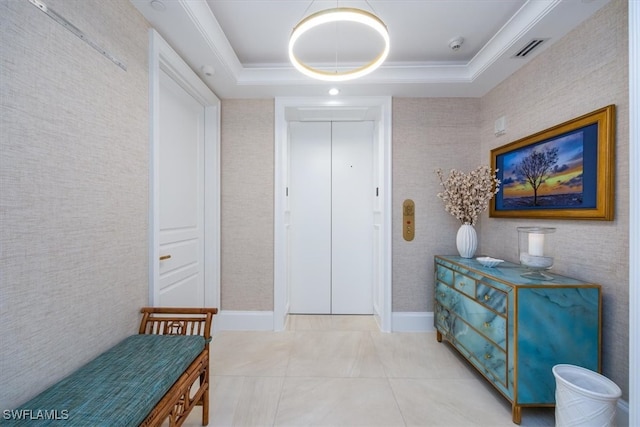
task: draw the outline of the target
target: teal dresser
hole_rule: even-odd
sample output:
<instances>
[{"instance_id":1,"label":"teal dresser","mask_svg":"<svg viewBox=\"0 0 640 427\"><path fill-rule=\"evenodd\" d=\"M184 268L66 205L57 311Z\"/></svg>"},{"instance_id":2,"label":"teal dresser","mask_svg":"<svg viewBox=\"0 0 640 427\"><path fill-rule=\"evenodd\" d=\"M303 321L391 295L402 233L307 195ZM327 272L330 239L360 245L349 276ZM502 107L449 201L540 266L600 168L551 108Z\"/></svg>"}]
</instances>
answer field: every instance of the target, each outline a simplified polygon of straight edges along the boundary
<instances>
[{"instance_id":1,"label":"teal dresser","mask_svg":"<svg viewBox=\"0 0 640 427\"><path fill-rule=\"evenodd\" d=\"M552 371L554 365L562 363L577 365L600 373L601 366L601 286L553 274L553 281L539 281L520 277L526 270L519 265L505 262L494 268L483 267L477 260L451 256L435 256L435 311L434 321L439 343L444 338L466 358L487 380L511 402L513 423L520 423L522 406L555 406L555 381Z\"/></svg>"}]
</instances>

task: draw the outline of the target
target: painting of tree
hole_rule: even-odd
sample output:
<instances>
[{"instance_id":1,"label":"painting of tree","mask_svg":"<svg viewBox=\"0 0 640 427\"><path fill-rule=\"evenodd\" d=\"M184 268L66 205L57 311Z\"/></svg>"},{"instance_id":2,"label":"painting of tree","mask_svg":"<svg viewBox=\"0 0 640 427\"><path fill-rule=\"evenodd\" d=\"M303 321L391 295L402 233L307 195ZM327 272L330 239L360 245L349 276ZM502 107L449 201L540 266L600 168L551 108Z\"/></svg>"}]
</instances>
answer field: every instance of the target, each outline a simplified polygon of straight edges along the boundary
<instances>
[{"instance_id":1,"label":"painting of tree","mask_svg":"<svg viewBox=\"0 0 640 427\"><path fill-rule=\"evenodd\" d=\"M490 217L519 218L568 218L613 220L614 206L614 186L613 177L615 169L615 105L610 105L600 109L491 150L491 167L496 170L496 178L500 180L501 185L490 206Z\"/></svg>"},{"instance_id":2,"label":"painting of tree","mask_svg":"<svg viewBox=\"0 0 640 427\"><path fill-rule=\"evenodd\" d=\"M548 176L549 173L558 161L558 153L559 149L556 146L545 150L534 150L521 161L515 168L516 174L520 175L532 187L534 194L533 205L538 206L538 189Z\"/></svg>"},{"instance_id":3,"label":"painting of tree","mask_svg":"<svg viewBox=\"0 0 640 427\"><path fill-rule=\"evenodd\" d=\"M501 164L504 168L502 178L503 188L502 201L506 207L530 208L535 209L562 206L582 206L584 200L583 196L584 160L584 139L581 131L567 135L517 150L512 151L504 155Z\"/></svg>"}]
</instances>

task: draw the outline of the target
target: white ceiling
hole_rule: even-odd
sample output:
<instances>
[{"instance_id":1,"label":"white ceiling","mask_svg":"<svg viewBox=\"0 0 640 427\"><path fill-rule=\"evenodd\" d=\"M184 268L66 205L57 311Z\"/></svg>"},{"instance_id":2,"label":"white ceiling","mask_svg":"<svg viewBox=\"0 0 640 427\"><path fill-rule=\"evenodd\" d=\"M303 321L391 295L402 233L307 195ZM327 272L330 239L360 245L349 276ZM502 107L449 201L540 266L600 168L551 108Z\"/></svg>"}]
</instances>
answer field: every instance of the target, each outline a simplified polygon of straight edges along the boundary
<instances>
[{"instance_id":1,"label":"white ceiling","mask_svg":"<svg viewBox=\"0 0 640 427\"><path fill-rule=\"evenodd\" d=\"M325 96L330 87L339 87L341 96L376 95L406 97L478 97L483 95L602 7L610 0L318 0L130 0L151 24L220 98L259 98L281 96ZM374 13L385 22L391 38L391 50L387 61L377 70L363 78L341 83L321 82L302 75L290 63L287 56L288 38L294 26L303 18L314 12L337 6L358 8ZM374 57L382 44L375 37L369 40L366 28L334 28L308 36L295 52L307 62L318 67L327 60L321 54L339 55L338 66L360 66ZM534 39L545 41L523 59L513 56ZM458 37L465 38L460 50L453 51L449 46L451 40ZM213 67L213 75L207 75L201 70L205 66ZM344 35L335 37L339 30Z\"/></svg>"}]
</instances>

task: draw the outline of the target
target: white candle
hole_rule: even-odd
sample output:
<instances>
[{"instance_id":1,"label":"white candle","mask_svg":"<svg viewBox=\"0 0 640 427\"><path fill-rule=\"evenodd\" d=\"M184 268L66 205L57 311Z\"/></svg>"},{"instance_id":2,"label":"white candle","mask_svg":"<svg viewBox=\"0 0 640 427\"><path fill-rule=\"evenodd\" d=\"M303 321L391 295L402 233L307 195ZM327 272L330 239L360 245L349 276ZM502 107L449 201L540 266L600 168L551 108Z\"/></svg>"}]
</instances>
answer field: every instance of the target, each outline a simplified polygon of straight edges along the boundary
<instances>
[{"instance_id":1,"label":"white candle","mask_svg":"<svg viewBox=\"0 0 640 427\"><path fill-rule=\"evenodd\" d=\"M536 233L529 233L528 244L528 251L529 255L534 256L544 256L544 234Z\"/></svg>"}]
</instances>

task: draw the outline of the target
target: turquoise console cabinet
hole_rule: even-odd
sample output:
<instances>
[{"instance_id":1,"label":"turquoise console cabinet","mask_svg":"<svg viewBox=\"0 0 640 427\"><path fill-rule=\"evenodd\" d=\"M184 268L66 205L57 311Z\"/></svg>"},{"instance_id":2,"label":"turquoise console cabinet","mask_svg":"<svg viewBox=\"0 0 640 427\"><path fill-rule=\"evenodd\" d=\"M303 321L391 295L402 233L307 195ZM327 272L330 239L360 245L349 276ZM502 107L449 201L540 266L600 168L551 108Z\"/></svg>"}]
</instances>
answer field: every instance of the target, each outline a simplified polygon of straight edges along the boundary
<instances>
[{"instance_id":1,"label":"turquoise console cabinet","mask_svg":"<svg viewBox=\"0 0 640 427\"><path fill-rule=\"evenodd\" d=\"M451 256L435 256L435 312L434 321L439 343L444 338L455 348L498 390L511 402L513 423L520 424L522 407L555 406L555 381L552 371L553 365L563 363L577 365L597 372L601 371L601 286L553 274L553 281L530 280L521 276L526 270L519 265L505 262L494 268L483 267L477 260Z\"/></svg>"}]
</instances>

